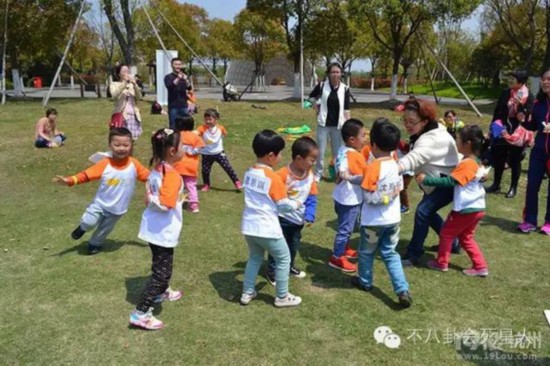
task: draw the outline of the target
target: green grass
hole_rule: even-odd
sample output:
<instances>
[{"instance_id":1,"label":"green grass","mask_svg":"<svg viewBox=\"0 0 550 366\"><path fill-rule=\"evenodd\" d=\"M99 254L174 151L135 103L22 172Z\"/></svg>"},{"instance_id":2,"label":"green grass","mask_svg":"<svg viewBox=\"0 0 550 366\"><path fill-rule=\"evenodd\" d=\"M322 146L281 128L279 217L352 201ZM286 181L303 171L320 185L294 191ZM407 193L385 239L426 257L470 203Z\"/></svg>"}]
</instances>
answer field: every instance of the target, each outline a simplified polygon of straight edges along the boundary
<instances>
[{"instance_id":1,"label":"green grass","mask_svg":"<svg viewBox=\"0 0 550 366\"><path fill-rule=\"evenodd\" d=\"M495 88L486 88L477 83L461 83L461 86L471 100L488 99L497 99L502 91L502 88L493 89ZM434 82L434 86L438 98L441 97L455 98L464 99L463 95L452 81L447 82ZM408 87L409 92L412 92L418 95L427 95L432 96L433 92L429 83L424 83L420 84L409 84ZM383 88L382 91L390 91L390 88Z\"/></svg>"},{"instance_id":2,"label":"green grass","mask_svg":"<svg viewBox=\"0 0 550 366\"><path fill-rule=\"evenodd\" d=\"M112 106L107 100L53 101L59 112L59 126L69 136L65 148L39 151L33 147L33 123L44 112L38 102L11 102L0 108L0 181L3 185L0 194L0 315L0 365L29 364L313 364L462 365L453 344L444 344L444 332L491 329L542 332L542 348L532 351L543 365L550 362L550 333L542 312L549 307L550 239L537 234L522 236L513 231L521 216L526 175L522 176L520 194L514 201L491 195L488 199L488 213L476 235L490 265L491 276L485 279L467 278L454 268L444 275L424 268L405 270L415 301L410 310L396 310L387 271L378 257L375 263L375 284L378 289L369 294L350 288L349 277L326 266L334 236L335 216L331 197L332 183L321 183L317 223L303 231L303 246L296 263L309 274L305 280L290 279L291 291L303 297L303 305L293 309L273 308L274 290L262 277L258 277L259 298L246 307L238 305L247 250L239 229L244 196L234 193L228 178L219 167L213 169L213 184L217 189L201 195L201 213L185 216L180 245L176 248L173 287L185 290L184 299L158 308L159 318L166 322L166 328L158 332L146 332L127 328L128 316L150 272L150 251L136 239L143 207L143 186L139 186L127 216L121 219L101 254L90 257L85 255L85 240L74 242L69 235L95 194L96 183L69 188L50 183L55 174L71 174L87 167L90 154L107 148L107 123ZM307 123L314 127L312 111L302 111L296 103L265 103L266 110L252 109L248 103L200 102L202 108L218 105L229 135L225 142L227 152L240 177L254 160L250 146L253 135L260 129ZM143 103L145 134L135 147L136 157L146 164L150 156L148 133L164 124L161 117L146 115L149 106ZM391 350L375 343L372 332L380 325L390 326L403 339L400 349ZM399 118L387 106L354 106L352 114L370 123L376 116L387 116L397 123ZM413 214L403 216L400 249L411 238ZM479 119L467 110L459 111L465 122L488 123L488 117ZM466 254L452 257L452 264L463 269L470 264ZM517 356L522 350L507 346L497 357ZM412 329L421 330L422 342L408 339ZM419 202L420 190L411 184L412 202ZM424 344L429 330L436 330L440 344L433 338ZM426 244L436 244L437 238L431 231ZM291 155L286 149L284 161ZM472 355L483 357L479 350Z\"/></svg>"}]
</instances>

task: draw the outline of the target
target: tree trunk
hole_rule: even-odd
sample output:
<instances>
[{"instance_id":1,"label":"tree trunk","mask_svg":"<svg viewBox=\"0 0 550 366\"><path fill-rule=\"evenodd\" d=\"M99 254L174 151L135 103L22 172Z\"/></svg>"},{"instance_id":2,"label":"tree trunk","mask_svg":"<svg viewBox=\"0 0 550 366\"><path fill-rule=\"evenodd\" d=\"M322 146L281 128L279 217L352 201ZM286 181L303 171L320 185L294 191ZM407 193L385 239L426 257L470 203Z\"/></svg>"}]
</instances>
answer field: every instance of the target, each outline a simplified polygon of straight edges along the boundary
<instances>
[{"instance_id":1,"label":"tree trunk","mask_svg":"<svg viewBox=\"0 0 550 366\"><path fill-rule=\"evenodd\" d=\"M224 80L225 78L225 77L227 73L228 64L228 60L226 59L223 60L224 74Z\"/></svg>"},{"instance_id":2,"label":"tree trunk","mask_svg":"<svg viewBox=\"0 0 550 366\"><path fill-rule=\"evenodd\" d=\"M300 53L298 52L294 52L292 56L293 56L294 74L294 86L292 98L301 98L301 89L300 68Z\"/></svg>"},{"instance_id":3,"label":"tree trunk","mask_svg":"<svg viewBox=\"0 0 550 366\"><path fill-rule=\"evenodd\" d=\"M396 99L397 95L398 78L398 74L401 56L401 52L395 50L394 54L392 72L392 79L391 84L390 99L392 100Z\"/></svg>"},{"instance_id":4,"label":"tree trunk","mask_svg":"<svg viewBox=\"0 0 550 366\"><path fill-rule=\"evenodd\" d=\"M12 71L12 77L14 92L15 97L20 97L24 95L23 90L23 85L21 84L21 80L18 67L19 67L18 62L18 56L15 48L11 46L10 51L10 60Z\"/></svg>"},{"instance_id":5,"label":"tree trunk","mask_svg":"<svg viewBox=\"0 0 550 366\"><path fill-rule=\"evenodd\" d=\"M545 8L546 8L545 12L546 42L546 50L544 59L543 64L543 68L542 72L543 72L550 69L550 0L545 0Z\"/></svg>"},{"instance_id":6,"label":"tree trunk","mask_svg":"<svg viewBox=\"0 0 550 366\"><path fill-rule=\"evenodd\" d=\"M134 34L128 0L120 0L126 31L126 39L119 26L113 9L112 0L104 0L104 6L103 8L106 15L111 26L112 31L116 37L123 55L125 63L129 66L133 65Z\"/></svg>"}]
</instances>

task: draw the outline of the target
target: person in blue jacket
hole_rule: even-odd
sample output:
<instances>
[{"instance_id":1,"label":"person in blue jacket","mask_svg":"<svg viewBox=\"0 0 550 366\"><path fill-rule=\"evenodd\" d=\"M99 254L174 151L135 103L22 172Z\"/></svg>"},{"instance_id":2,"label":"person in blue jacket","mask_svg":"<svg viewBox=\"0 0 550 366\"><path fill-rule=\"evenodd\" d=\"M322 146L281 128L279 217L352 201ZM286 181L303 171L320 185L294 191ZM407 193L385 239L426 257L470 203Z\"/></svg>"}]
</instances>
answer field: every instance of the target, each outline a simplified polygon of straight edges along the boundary
<instances>
[{"instance_id":1,"label":"person in blue jacket","mask_svg":"<svg viewBox=\"0 0 550 366\"><path fill-rule=\"evenodd\" d=\"M537 132L535 139L535 143L531 151L530 155L528 171L528 179L524 212L524 221L518 226L518 230L525 233L529 233L537 230L539 192L544 176L549 173L550 161L550 68L541 75L541 87L533 106L530 120L524 124L525 128ZM550 235L550 183L547 190L546 207L546 212L544 224L539 231L543 234Z\"/></svg>"}]
</instances>

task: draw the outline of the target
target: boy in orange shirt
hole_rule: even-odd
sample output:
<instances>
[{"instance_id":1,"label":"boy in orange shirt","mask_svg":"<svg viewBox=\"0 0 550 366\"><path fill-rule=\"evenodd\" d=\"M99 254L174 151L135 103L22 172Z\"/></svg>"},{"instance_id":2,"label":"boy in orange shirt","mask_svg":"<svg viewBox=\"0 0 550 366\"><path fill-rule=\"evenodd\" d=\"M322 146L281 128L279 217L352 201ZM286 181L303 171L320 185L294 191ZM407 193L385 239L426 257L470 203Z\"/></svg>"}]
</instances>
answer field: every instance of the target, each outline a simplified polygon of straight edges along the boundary
<instances>
[{"instance_id":1,"label":"boy in orange shirt","mask_svg":"<svg viewBox=\"0 0 550 366\"><path fill-rule=\"evenodd\" d=\"M188 193L188 199L189 203L188 210L193 213L199 213L199 203L197 189L197 182L199 163L199 157L201 150L205 145L201 137L193 132L194 126L194 122L193 118L189 116L175 118L175 123L176 129L180 134L180 143L182 146L184 154L181 160L174 164L174 168L182 177L186 189Z\"/></svg>"}]
</instances>

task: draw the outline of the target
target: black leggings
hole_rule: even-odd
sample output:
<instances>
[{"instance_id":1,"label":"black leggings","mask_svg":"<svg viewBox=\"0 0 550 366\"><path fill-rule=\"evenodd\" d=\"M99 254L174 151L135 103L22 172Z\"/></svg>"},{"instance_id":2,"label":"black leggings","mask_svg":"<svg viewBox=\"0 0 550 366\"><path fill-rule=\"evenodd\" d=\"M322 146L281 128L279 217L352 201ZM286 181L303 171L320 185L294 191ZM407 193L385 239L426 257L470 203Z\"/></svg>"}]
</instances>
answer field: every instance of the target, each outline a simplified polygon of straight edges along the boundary
<instances>
[{"instance_id":1,"label":"black leggings","mask_svg":"<svg viewBox=\"0 0 550 366\"><path fill-rule=\"evenodd\" d=\"M173 258L174 248L166 248L149 243L152 254L152 275L146 286L136 307L137 311L147 312L149 308L153 306L155 297L164 293L169 286L169 283L172 276L173 264Z\"/></svg>"},{"instance_id":2,"label":"black leggings","mask_svg":"<svg viewBox=\"0 0 550 366\"><path fill-rule=\"evenodd\" d=\"M202 172L203 184L211 186L210 175L213 163L216 162L222 167L232 180L234 184L238 181L237 175L230 163L225 153L224 152L214 155L202 155Z\"/></svg>"},{"instance_id":3,"label":"black leggings","mask_svg":"<svg viewBox=\"0 0 550 366\"><path fill-rule=\"evenodd\" d=\"M511 182L511 187L516 188L518 184L521 173L521 164L523 149L523 147L508 145L496 145L491 148L491 151L494 169L494 185L500 186L506 162L508 163L511 170L512 177Z\"/></svg>"}]
</instances>

